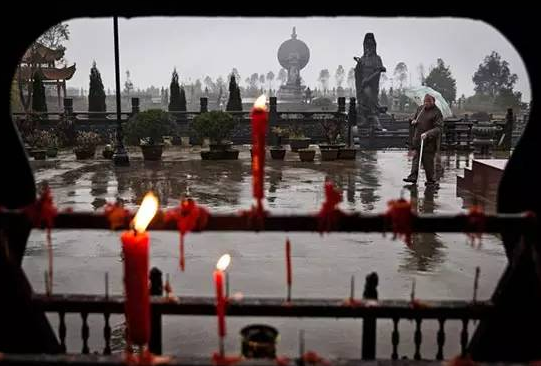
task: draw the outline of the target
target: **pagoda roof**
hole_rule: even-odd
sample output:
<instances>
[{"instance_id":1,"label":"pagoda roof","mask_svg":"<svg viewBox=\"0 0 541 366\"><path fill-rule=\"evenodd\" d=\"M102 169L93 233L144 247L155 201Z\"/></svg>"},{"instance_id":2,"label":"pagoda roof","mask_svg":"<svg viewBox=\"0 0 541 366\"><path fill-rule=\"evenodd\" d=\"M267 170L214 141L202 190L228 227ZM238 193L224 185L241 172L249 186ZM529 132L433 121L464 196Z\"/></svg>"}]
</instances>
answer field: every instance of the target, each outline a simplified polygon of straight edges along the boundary
<instances>
[{"instance_id":1,"label":"pagoda roof","mask_svg":"<svg viewBox=\"0 0 541 366\"><path fill-rule=\"evenodd\" d=\"M60 49L54 50L41 44L42 43L35 42L25 53L22 58L22 63L51 63L55 61L60 60L64 55L64 49Z\"/></svg>"},{"instance_id":2,"label":"pagoda roof","mask_svg":"<svg viewBox=\"0 0 541 366\"><path fill-rule=\"evenodd\" d=\"M70 65L72 66L61 68L56 68L42 67L36 70L41 70L44 81L51 80L68 80L72 77L76 70L76 64ZM22 66L20 69L22 78L25 80L29 80L32 79L31 71L30 67L26 66Z\"/></svg>"}]
</instances>

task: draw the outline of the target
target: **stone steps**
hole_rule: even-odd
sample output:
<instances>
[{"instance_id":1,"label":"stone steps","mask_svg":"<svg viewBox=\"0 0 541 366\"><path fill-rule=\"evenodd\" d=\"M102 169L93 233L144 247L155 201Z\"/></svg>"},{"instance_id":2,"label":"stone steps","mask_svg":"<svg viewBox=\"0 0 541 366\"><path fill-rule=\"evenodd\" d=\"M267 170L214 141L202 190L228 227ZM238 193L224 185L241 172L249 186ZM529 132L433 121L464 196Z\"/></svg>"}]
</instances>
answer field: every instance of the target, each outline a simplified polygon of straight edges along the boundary
<instances>
[{"instance_id":1,"label":"stone steps","mask_svg":"<svg viewBox=\"0 0 541 366\"><path fill-rule=\"evenodd\" d=\"M477 196L485 199L492 203L496 203L497 194L499 183L506 165L508 159L474 159L471 168L465 168L462 175L457 175L457 190L465 190Z\"/></svg>"}]
</instances>

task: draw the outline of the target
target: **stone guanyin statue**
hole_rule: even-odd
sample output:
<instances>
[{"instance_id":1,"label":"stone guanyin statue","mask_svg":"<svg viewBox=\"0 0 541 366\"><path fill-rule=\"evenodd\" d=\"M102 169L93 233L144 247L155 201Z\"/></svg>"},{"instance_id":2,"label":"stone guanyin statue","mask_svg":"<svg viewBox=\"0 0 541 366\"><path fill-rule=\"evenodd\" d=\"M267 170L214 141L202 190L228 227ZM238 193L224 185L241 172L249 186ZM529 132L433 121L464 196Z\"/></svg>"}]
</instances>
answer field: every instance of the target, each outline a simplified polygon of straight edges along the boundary
<instances>
[{"instance_id":1,"label":"stone guanyin statue","mask_svg":"<svg viewBox=\"0 0 541 366\"><path fill-rule=\"evenodd\" d=\"M386 68L383 65L380 57L376 52L376 42L373 33L366 33L363 43L364 52L361 58L353 57L357 64L355 68L355 77L356 95L358 103L358 116L361 122L360 124L367 127L371 126L377 129L382 130L378 115L385 112L388 108L380 106L378 101L380 76L382 72L386 72Z\"/></svg>"}]
</instances>

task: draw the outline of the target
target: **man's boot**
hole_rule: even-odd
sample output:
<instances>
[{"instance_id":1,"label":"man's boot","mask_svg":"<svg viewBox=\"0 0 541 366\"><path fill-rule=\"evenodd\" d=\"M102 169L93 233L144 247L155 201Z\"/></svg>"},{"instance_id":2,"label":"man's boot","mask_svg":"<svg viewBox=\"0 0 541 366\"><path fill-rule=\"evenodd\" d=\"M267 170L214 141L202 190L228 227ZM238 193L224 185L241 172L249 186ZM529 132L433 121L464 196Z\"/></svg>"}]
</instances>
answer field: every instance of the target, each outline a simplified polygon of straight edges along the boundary
<instances>
[{"instance_id":1,"label":"man's boot","mask_svg":"<svg viewBox=\"0 0 541 366\"><path fill-rule=\"evenodd\" d=\"M417 183L417 176L409 175L408 177L403 179L404 182L413 183Z\"/></svg>"}]
</instances>

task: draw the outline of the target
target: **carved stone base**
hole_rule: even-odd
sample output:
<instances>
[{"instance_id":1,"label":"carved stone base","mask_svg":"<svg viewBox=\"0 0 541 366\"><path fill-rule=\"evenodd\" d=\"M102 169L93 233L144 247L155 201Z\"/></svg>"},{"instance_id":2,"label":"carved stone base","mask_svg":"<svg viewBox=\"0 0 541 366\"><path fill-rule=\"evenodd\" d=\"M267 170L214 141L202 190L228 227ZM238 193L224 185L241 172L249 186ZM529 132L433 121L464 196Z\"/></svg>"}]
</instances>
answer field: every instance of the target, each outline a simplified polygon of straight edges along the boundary
<instances>
[{"instance_id":1,"label":"carved stone base","mask_svg":"<svg viewBox=\"0 0 541 366\"><path fill-rule=\"evenodd\" d=\"M277 93L278 100L283 101L293 102L297 102L299 103L302 101L303 97L303 88L298 86L290 85L282 85Z\"/></svg>"}]
</instances>

